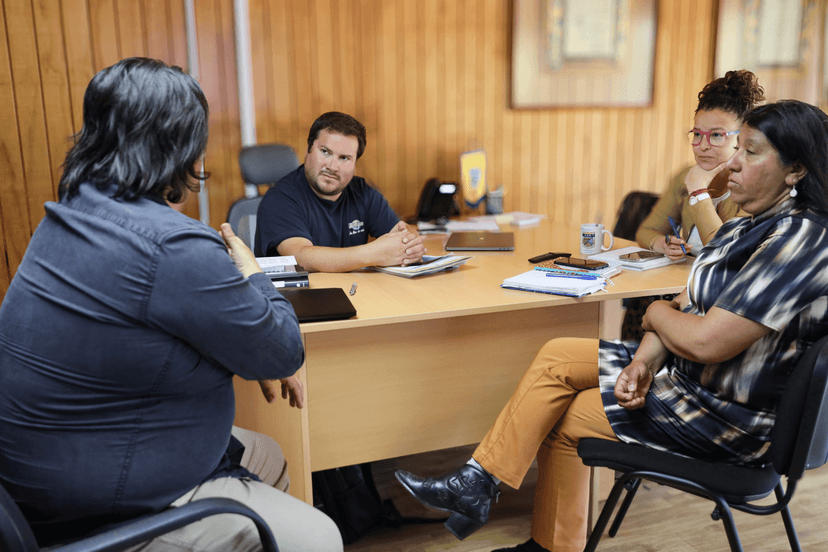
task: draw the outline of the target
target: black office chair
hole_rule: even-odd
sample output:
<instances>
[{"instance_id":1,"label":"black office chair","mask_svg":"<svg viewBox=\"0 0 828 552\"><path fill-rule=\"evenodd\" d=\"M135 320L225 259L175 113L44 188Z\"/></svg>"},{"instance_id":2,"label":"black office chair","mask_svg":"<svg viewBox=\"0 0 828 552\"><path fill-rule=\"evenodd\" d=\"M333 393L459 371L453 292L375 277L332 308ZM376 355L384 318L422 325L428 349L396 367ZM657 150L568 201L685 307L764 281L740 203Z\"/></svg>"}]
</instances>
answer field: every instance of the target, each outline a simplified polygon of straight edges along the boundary
<instances>
[{"instance_id":1,"label":"black office chair","mask_svg":"<svg viewBox=\"0 0 828 552\"><path fill-rule=\"evenodd\" d=\"M285 176L299 167L299 160L292 147L282 144L264 144L244 147L239 154L239 164L242 177L246 183L254 185L272 185ZM231 226L234 232L238 236L253 250L257 211L262 196L256 196L251 198L242 198L234 202L228 210L227 221Z\"/></svg>"},{"instance_id":2,"label":"black office chair","mask_svg":"<svg viewBox=\"0 0 828 552\"><path fill-rule=\"evenodd\" d=\"M53 552L116 552L149 540L207 517L218 514L235 514L249 517L256 525L264 552L278 552L278 547L268 526L258 514L244 504L228 498L209 498L195 501L180 507L167 509L159 513L142 517L118 528L65 545L53 548ZM14 501L4 488L0 485L0 552L37 552L41 550L27 521Z\"/></svg>"},{"instance_id":3,"label":"black office chair","mask_svg":"<svg viewBox=\"0 0 828 552\"><path fill-rule=\"evenodd\" d=\"M623 489L627 486L627 494L608 535L614 537L642 479L666 485L711 500L716 504L711 517L723 520L731 551L738 552L743 550L732 516L731 508L757 515L781 514L792 550L797 552L801 550L788 505L805 470L820 467L828 461L828 335L812 346L792 370L781 399L771 437L769 464L765 467L750 467L690 458L637 445L598 439L584 439L579 443L578 452L585 465L607 467L622 472L613 487L585 549L590 552L595 550ZM776 498L774 504L758 505L753 503L774 491ZM783 492L780 476L786 476L787 484Z\"/></svg>"}]
</instances>

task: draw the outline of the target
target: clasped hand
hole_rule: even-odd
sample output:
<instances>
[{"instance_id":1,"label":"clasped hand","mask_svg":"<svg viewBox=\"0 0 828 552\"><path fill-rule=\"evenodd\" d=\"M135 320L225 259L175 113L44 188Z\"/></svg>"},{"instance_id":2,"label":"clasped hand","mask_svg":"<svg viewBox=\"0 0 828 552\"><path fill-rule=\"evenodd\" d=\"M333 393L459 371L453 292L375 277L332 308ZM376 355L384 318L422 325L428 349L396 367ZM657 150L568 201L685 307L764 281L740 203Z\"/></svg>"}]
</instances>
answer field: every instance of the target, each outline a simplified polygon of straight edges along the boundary
<instances>
[{"instance_id":1,"label":"clasped hand","mask_svg":"<svg viewBox=\"0 0 828 552\"><path fill-rule=\"evenodd\" d=\"M375 240L371 245L376 249L378 259L374 264L381 266L388 266L409 265L420 261L425 251L423 243L424 237L418 234L409 231L405 223L400 221L391 231Z\"/></svg>"}]
</instances>

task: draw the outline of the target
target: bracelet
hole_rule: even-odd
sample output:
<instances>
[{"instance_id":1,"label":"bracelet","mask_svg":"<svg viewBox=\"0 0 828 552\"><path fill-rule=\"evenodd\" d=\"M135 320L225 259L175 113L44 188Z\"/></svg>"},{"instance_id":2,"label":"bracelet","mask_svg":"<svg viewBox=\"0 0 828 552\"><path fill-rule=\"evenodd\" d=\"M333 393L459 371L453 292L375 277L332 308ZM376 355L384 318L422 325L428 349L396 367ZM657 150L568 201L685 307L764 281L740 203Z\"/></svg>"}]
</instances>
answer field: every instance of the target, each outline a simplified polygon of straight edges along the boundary
<instances>
[{"instance_id":1,"label":"bracelet","mask_svg":"<svg viewBox=\"0 0 828 552\"><path fill-rule=\"evenodd\" d=\"M701 188L703 189L696 190L690 193L689 196L692 197L705 193L709 193L709 189L707 188Z\"/></svg>"}]
</instances>

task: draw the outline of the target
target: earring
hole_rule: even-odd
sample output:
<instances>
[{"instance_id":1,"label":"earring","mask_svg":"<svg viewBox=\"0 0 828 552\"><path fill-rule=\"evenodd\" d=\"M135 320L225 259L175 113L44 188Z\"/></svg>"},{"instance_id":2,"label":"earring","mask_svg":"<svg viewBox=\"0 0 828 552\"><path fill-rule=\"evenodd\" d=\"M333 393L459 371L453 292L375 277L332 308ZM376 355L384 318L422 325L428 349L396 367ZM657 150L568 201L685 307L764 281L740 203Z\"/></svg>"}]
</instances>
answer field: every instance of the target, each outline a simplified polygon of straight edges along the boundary
<instances>
[{"instance_id":1,"label":"earring","mask_svg":"<svg viewBox=\"0 0 828 552\"><path fill-rule=\"evenodd\" d=\"M798 193L795 187L795 182L789 193L789 194L791 198L795 198L798 194Z\"/></svg>"}]
</instances>

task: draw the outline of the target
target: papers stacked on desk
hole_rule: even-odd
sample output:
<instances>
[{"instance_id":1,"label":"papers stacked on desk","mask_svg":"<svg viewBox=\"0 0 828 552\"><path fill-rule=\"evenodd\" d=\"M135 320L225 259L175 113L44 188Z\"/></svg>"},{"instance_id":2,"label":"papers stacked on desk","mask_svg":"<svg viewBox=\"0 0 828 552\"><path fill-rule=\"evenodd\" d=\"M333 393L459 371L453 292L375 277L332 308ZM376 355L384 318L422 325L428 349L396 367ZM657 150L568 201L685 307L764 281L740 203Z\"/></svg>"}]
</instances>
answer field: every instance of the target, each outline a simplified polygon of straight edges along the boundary
<instances>
[{"instance_id":1,"label":"papers stacked on desk","mask_svg":"<svg viewBox=\"0 0 828 552\"><path fill-rule=\"evenodd\" d=\"M276 288L291 287L309 287L309 283L308 272L300 265L296 263L295 257L291 256L278 256L276 257L257 257L256 261L271 281Z\"/></svg>"},{"instance_id":2,"label":"papers stacked on desk","mask_svg":"<svg viewBox=\"0 0 828 552\"><path fill-rule=\"evenodd\" d=\"M582 274L562 274L544 270L535 269L505 280L501 286L505 288L575 297L582 297L603 290L607 282L606 278L600 275Z\"/></svg>"},{"instance_id":3,"label":"papers stacked on desk","mask_svg":"<svg viewBox=\"0 0 828 552\"><path fill-rule=\"evenodd\" d=\"M462 265L473 256L458 256L451 254L442 256L433 256L423 255L421 263L412 265L382 267L376 266L368 267L369 269L385 273L408 278L439 272L452 269Z\"/></svg>"},{"instance_id":4,"label":"papers stacked on desk","mask_svg":"<svg viewBox=\"0 0 828 552\"><path fill-rule=\"evenodd\" d=\"M615 267L619 266L625 269L636 271L644 271L686 261L686 257L673 262L666 256L650 260L635 262L626 261L620 258L621 255L643 251L650 251L636 246L631 246L625 248L608 251L588 256L588 258L602 261L608 263L611 267Z\"/></svg>"}]
</instances>

